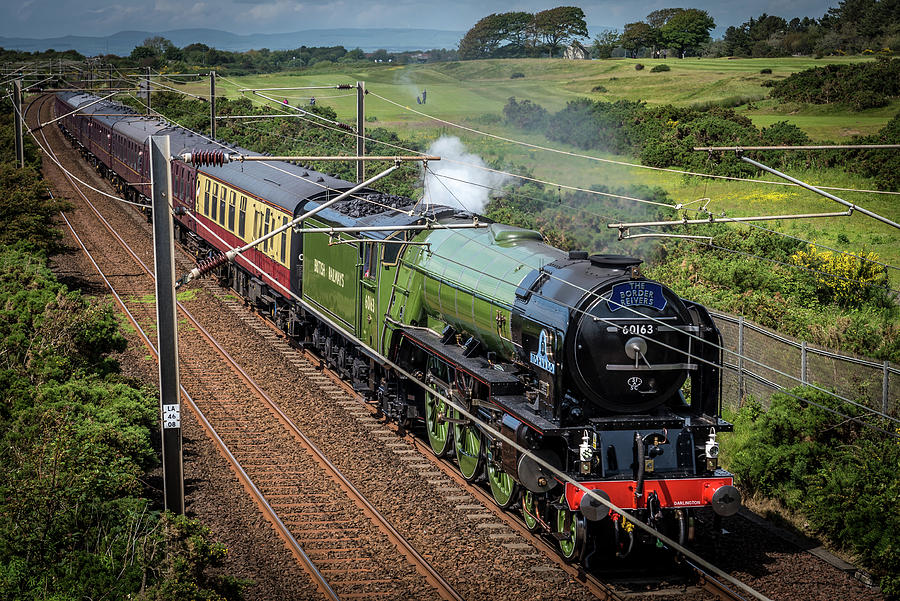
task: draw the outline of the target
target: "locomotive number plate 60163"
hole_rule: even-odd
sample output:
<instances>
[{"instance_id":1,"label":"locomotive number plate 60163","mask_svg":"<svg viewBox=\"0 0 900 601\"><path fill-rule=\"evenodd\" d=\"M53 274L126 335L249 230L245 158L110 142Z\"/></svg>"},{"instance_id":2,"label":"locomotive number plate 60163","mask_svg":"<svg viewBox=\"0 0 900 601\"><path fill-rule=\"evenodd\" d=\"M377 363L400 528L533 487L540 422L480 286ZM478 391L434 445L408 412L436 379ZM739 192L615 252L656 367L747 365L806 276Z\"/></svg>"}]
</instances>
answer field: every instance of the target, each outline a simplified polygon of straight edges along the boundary
<instances>
[{"instance_id":1,"label":"locomotive number plate 60163","mask_svg":"<svg viewBox=\"0 0 900 601\"><path fill-rule=\"evenodd\" d=\"M624 335L651 335L656 332L656 328L654 324L624 324L618 328L619 332Z\"/></svg>"}]
</instances>

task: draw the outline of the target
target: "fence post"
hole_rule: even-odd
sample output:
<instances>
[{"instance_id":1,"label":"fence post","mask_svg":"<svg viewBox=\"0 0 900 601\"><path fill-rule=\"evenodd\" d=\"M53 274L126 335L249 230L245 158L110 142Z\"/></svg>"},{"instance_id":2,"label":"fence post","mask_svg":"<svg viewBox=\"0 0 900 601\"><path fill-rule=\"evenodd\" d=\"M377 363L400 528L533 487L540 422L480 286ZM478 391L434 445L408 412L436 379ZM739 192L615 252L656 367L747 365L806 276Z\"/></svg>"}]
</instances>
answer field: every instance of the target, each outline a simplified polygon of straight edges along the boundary
<instances>
[{"instance_id":1,"label":"fence post","mask_svg":"<svg viewBox=\"0 0 900 601\"><path fill-rule=\"evenodd\" d=\"M738 322L738 382L739 404L743 405L744 395L744 369L743 365L744 349L744 317L740 316Z\"/></svg>"},{"instance_id":2,"label":"fence post","mask_svg":"<svg viewBox=\"0 0 900 601\"><path fill-rule=\"evenodd\" d=\"M801 343L801 383L805 385L808 381L807 348L807 343L804 339Z\"/></svg>"},{"instance_id":3,"label":"fence post","mask_svg":"<svg viewBox=\"0 0 900 601\"><path fill-rule=\"evenodd\" d=\"M882 408L882 412L888 414L889 381L889 363L886 359L883 364L883 391Z\"/></svg>"}]
</instances>

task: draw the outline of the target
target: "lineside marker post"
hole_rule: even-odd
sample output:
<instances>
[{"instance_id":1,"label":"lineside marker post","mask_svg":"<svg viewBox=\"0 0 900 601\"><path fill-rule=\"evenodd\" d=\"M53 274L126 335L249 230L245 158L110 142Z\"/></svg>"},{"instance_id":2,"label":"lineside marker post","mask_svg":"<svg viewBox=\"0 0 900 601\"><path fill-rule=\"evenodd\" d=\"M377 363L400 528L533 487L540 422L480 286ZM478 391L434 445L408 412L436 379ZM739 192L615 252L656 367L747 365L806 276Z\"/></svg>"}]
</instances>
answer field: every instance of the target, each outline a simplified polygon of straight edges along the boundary
<instances>
[{"instance_id":1,"label":"lineside marker post","mask_svg":"<svg viewBox=\"0 0 900 601\"><path fill-rule=\"evenodd\" d=\"M25 167L24 152L22 98L22 79L16 79L14 82L13 93L14 113L13 118L15 125L15 147L17 164L20 169Z\"/></svg>"},{"instance_id":2,"label":"lineside marker post","mask_svg":"<svg viewBox=\"0 0 900 601\"><path fill-rule=\"evenodd\" d=\"M177 514L184 514L184 491L180 391L174 275L174 243L171 199L172 193L170 162L170 136L150 136L150 162L157 310L160 404L161 411L163 471L165 508Z\"/></svg>"}]
</instances>

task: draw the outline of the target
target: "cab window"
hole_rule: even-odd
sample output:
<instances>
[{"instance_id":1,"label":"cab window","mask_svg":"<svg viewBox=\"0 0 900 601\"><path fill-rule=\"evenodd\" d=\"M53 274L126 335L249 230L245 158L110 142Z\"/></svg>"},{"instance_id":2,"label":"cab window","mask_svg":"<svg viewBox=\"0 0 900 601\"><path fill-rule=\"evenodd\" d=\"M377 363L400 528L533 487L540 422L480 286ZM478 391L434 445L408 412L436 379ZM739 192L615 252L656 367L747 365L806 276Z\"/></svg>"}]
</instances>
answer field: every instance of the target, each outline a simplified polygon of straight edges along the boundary
<instances>
[{"instance_id":1,"label":"cab window","mask_svg":"<svg viewBox=\"0 0 900 601\"><path fill-rule=\"evenodd\" d=\"M405 241L405 232L397 232L389 236L385 239L391 242L382 243L383 248L382 255L382 263L387 266L392 265L397 265L399 254L404 245L398 242Z\"/></svg>"},{"instance_id":2,"label":"cab window","mask_svg":"<svg viewBox=\"0 0 900 601\"><path fill-rule=\"evenodd\" d=\"M363 277L367 279L376 279L377 257L376 249L378 245L372 242L363 244Z\"/></svg>"}]
</instances>

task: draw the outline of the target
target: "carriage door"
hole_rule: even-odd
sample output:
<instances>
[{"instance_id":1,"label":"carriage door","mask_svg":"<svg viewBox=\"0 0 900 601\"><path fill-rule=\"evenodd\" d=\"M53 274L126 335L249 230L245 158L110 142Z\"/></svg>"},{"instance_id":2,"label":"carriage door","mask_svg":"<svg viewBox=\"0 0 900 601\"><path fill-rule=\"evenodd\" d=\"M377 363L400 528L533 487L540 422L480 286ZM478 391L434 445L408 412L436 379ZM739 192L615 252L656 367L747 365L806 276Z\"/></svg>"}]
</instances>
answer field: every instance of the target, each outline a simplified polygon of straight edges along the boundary
<instances>
[{"instance_id":1,"label":"carriage door","mask_svg":"<svg viewBox=\"0 0 900 601\"><path fill-rule=\"evenodd\" d=\"M361 243L362 265L359 296L361 305L359 313L360 321L357 329L361 341L371 348L375 348L377 342L378 312L377 307L378 303L377 284L379 249L377 244L373 242Z\"/></svg>"}]
</instances>

